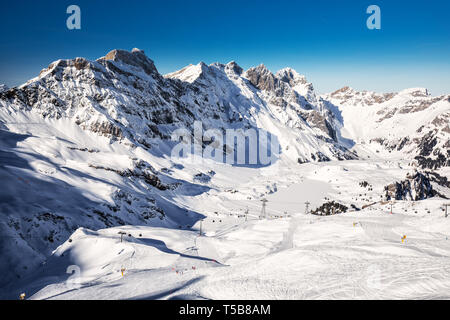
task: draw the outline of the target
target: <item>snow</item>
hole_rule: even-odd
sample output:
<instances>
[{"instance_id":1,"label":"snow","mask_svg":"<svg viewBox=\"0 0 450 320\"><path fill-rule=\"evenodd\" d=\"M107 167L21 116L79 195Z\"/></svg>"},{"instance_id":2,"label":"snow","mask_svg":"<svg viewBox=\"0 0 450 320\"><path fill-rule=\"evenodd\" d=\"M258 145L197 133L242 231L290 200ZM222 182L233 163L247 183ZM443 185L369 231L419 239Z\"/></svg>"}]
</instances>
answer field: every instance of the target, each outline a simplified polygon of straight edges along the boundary
<instances>
[{"instance_id":1,"label":"snow","mask_svg":"<svg viewBox=\"0 0 450 320\"><path fill-rule=\"evenodd\" d=\"M204 67L204 63L200 63L196 65L190 65L176 72L168 74L164 77L172 78L175 78L191 83L195 81L202 74Z\"/></svg>"},{"instance_id":2,"label":"snow","mask_svg":"<svg viewBox=\"0 0 450 320\"><path fill-rule=\"evenodd\" d=\"M138 66L110 60L97 60L84 69L68 60L59 60L37 78L18 88L36 93L39 97L32 107L0 96L0 179L5 184L1 195L0 248L3 259L0 272L5 275L0 283L0 298L16 299L24 291L29 299L426 299L449 298L450 218L445 218L441 207L448 201L438 197L417 201L394 201L392 215L388 203L382 201L385 186L402 179L416 167L412 159L419 153L420 139L431 129L439 136L435 148L445 153L448 136L445 125L434 120L449 113L448 96L429 97L424 89L411 89L390 95L346 89L339 93L317 97L311 84L294 70L287 68L272 76L282 84L274 92L257 89L235 63L190 66L164 77L147 73ZM191 127L193 119L201 119L205 128L263 128L277 137L283 151L270 166L238 166L207 159L197 162L169 156L172 143L166 137L174 128ZM317 216L306 214L305 202L314 210L328 201L335 201L350 207L348 213L332 216ZM314 112L334 128L337 136L336 142L318 125L306 120ZM450 198L450 189L433 182L433 188ZM263 199L267 199L267 219L260 219ZM106 129L108 124L116 126L123 134L116 136ZM160 189L145 176L156 177L166 188ZM313 156L320 152L332 161L318 162ZM433 171L450 178L448 166ZM162 136L154 136L148 129L154 124ZM352 154L347 148L358 153L344 161L336 161L341 157ZM402 150L399 141L407 137L411 140ZM174 114L173 123L164 119L167 114ZM360 185L364 180L371 185L370 189ZM162 116L157 119L149 110Z\"/></svg>"},{"instance_id":3,"label":"snow","mask_svg":"<svg viewBox=\"0 0 450 320\"><path fill-rule=\"evenodd\" d=\"M127 228L126 232L136 235L140 231L144 240L127 241L126 245L120 244L118 237L108 239L106 230L97 235L80 240L74 235L70 251L72 262L83 267L82 289L69 291L64 286L64 282L47 286L36 294L31 299L126 299L191 297L217 299L409 299L448 298L450 268L448 264L450 246L448 240L449 220L445 220L439 212L431 217L419 216L406 216L400 212L390 215L380 207L371 211L324 218L307 216L298 212L293 218L261 221L253 218L246 222L242 219L223 217L223 226L210 235L199 238L195 232L179 231L164 232L154 228ZM432 220L439 229L428 230L421 222ZM210 217L203 225L206 230L214 227ZM175 253L170 255L165 247L155 248L157 241ZM65 243L56 252L70 252ZM119 271L124 265L128 271L122 278ZM190 252L188 247L197 244L197 252ZM407 243L401 243L402 234L407 234ZM110 229L107 234L115 234L117 229ZM393 210L401 210L402 203ZM108 253L94 254L103 250ZM355 220L359 226L352 226ZM108 270L101 268L108 264Z\"/></svg>"},{"instance_id":4,"label":"snow","mask_svg":"<svg viewBox=\"0 0 450 320\"><path fill-rule=\"evenodd\" d=\"M268 201L268 219L259 220L261 204L253 190L259 178L254 176L253 169L216 166L212 189L218 191L196 196L178 196L175 201L181 206L206 215L202 225L203 236L199 237L199 221L189 230L161 227L139 226L126 226L93 231L80 228L67 241L58 247L47 261L38 277L26 282L19 291L34 293L29 299L169 299L184 298L207 299L449 299L450 220L444 218L441 208L445 201L437 199L417 202L396 201L391 216L388 205L377 204L361 211L326 217L305 215L304 201L310 201L312 209L320 204L325 196L345 203L351 201L359 206L369 203L370 192L365 196L358 195L368 192L356 184L361 180L368 180L373 186L375 195L389 181L402 177L406 170L386 161L347 161L304 165L290 176L273 171L270 181L276 181L278 191L266 194ZM66 267L70 265L80 266L80 289L73 289L71 282L67 283ZM235 178L226 174L237 169L241 178L238 195L223 191ZM124 241L120 242L119 232L125 232ZM249 214L246 221L244 211L248 206ZM254 194L254 200L241 199ZM402 243L403 234L407 236L406 242ZM185 166L183 171L194 170Z\"/></svg>"},{"instance_id":5,"label":"snow","mask_svg":"<svg viewBox=\"0 0 450 320\"><path fill-rule=\"evenodd\" d=\"M405 89L399 92L399 95L403 95L420 94L426 96L430 95L429 94L428 90L425 88L421 88L417 87L419 88L411 88Z\"/></svg>"}]
</instances>

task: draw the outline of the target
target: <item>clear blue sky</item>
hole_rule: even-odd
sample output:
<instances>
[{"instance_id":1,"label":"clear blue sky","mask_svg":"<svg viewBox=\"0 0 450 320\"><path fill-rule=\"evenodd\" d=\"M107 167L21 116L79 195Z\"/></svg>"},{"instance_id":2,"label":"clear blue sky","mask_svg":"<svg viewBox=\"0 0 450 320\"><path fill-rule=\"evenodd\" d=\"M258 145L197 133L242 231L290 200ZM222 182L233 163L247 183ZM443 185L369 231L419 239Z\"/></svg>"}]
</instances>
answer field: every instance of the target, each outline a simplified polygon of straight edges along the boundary
<instances>
[{"instance_id":1,"label":"clear blue sky","mask_svg":"<svg viewBox=\"0 0 450 320\"><path fill-rule=\"evenodd\" d=\"M0 82L11 86L20 84L35 76L52 61L62 58L86 57L93 60L116 48L131 50L134 46L142 49L154 60L161 73L172 72L188 64L236 61L245 69L263 63L273 71L289 66L306 75L320 93L327 92L348 85L361 90L394 91L409 87L428 87L433 94L450 93L450 1L446 0L362 0L358 1L342 0L275 1L253 0L168 0L164 1L124 0L16 1L1 1L0 18L1 35L0 50ZM79 5L82 12L82 30L70 32L66 27L66 7L71 4ZM372 4L380 5L382 16L382 30L371 30L366 29L366 8Z\"/></svg>"}]
</instances>

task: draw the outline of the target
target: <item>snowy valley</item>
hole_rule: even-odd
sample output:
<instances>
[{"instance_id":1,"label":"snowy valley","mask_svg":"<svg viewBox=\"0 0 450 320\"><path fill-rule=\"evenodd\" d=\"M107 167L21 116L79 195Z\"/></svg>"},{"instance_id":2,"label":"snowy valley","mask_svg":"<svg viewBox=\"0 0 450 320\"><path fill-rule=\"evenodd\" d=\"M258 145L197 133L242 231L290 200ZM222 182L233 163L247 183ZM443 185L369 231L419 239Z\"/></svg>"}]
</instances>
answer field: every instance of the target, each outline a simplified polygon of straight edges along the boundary
<instances>
[{"instance_id":1,"label":"snowy valley","mask_svg":"<svg viewBox=\"0 0 450 320\"><path fill-rule=\"evenodd\" d=\"M450 94L434 97L424 88L407 89L397 93L360 92L348 87L320 96L304 76L289 68L272 73L263 64L245 71L236 62L190 65L174 73L161 76L152 60L139 48L131 51L114 50L94 62L82 58L55 61L26 83L14 88L0 87L0 257L0 299L16 299L24 292L29 299L419 299L450 298L450 217L446 218L444 205L450 202ZM195 159L174 156L172 150L179 142L172 139L173 132L183 129L195 136L195 122L201 122L202 130L234 130L242 135L253 129L270 133L277 146L276 158L270 165L222 162L212 158ZM200 147L232 152L236 146L201 138Z\"/></svg>"}]
</instances>

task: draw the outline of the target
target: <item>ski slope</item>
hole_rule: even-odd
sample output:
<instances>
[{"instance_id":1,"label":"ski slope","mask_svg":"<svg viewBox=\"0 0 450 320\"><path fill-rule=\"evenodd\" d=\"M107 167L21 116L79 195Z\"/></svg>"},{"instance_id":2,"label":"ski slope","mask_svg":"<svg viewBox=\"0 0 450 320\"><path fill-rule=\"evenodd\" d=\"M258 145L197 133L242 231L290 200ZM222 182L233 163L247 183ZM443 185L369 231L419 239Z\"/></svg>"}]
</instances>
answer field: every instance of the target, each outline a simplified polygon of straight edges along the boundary
<instances>
[{"instance_id":1,"label":"ski slope","mask_svg":"<svg viewBox=\"0 0 450 320\"><path fill-rule=\"evenodd\" d=\"M450 298L450 218L445 218L441 208L444 200L427 200L418 202L396 201L391 215L389 205L378 203L363 210L332 216L305 215L304 201L309 200L314 208L325 197L344 200L348 197L357 198L362 191L353 185L357 181L365 179L372 183L375 191L393 176L404 176L397 163L349 161L306 165L303 171L280 180L277 191L268 194L267 219L259 219L261 204L258 200L237 199L243 195L224 192L210 194L206 199L201 196L185 197L183 205L192 205L191 210L203 208L206 217L202 223L203 236L199 236L200 221L189 230L127 226L94 231L79 228L52 256L42 268L42 274L28 282L22 289L32 293L31 299L446 299ZM75 281L80 287L74 288L74 282L65 271L68 265L79 265L82 274ZM127 233L121 243L119 232ZM363 199L353 200L362 204L369 201ZM251 193L251 187L239 189ZM244 212L245 208L250 208L246 219Z\"/></svg>"}]
</instances>

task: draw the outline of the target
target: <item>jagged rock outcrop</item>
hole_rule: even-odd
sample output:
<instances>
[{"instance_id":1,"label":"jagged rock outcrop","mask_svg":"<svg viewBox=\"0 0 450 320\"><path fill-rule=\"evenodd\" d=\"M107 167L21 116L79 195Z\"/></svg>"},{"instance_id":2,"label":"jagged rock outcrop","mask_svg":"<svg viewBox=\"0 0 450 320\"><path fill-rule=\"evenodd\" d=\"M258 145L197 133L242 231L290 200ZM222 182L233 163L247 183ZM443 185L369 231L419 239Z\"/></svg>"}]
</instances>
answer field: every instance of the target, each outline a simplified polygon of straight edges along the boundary
<instances>
[{"instance_id":1,"label":"jagged rock outcrop","mask_svg":"<svg viewBox=\"0 0 450 320\"><path fill-rule=\"evenodd\" d=\"M259 67L252 68L246 71L246 76L252 84L256 87L261 90L270 91L275 91L281 88L279 79L275 77L273 73L268 70L262 63Z\"/></svg>"},{"instance_id":2,"label":"jagged rock outcrop","mask_svg":"<svg viewBox=\"0 0 450 320\"><path fill-rule=\"evenodd\" d=\"M427 169L438 169L438 168L450 166L450 139L444 144L444 148L436 148L439 144L440 137L436 131L430 131L421 138L418 143L418 147L419 155L415 157L415 161L416 159L420 168Z\"/></svg>"},{"instance_id":3,"label":"jagged rock outcrop","mask_svg":"<svg viewBox=\"0 0 450 320\"><path fill-rule=\"evenodd\" d=\"M447 177L443 176L442 176L436 172L432 171L427 171L425 172L430 181L434 182L440 186L448 188L450 188L450 181Z\"/></svg>"},{"instance_id":4,"label":"jagged rock outcrop","mask_svg":"<svg viewBox=\"0 0 450 320\"><path fill-rule=\"evenodd\" d=\"M149 75L158 75L158 72L154 64L154 62L145 55L144 51L136 48L135 48L130 52L123 50L113 50L104 57L99 59L100 60L122 62L128 65L133 66L137 68L142 70Z\"/></svg>"},{"instance_id":5,"label":"jagged rock outcrop","mask_svg":"<svg viewBox=\"0 0 450 320\"><path fill-rule=\"evenodd\" d=\"M291 121L294 119L300 117L302 121L311 127L319 129L323 136L337 142L337 135L336 130L333 126L333 113L328 110L321 104L317 98L312 84L308 82L304 76L300 75L294 70L290 68L283 69L274 74L267 69L264 65L248 69L244 75L255 87L264 92L264 100L277 107L276 111L281 111L289 116L287 121ZM301 128L302 124L298 120L292 124Z\"/></svg>"},{"instance_id":6,"label":"jagged rock outcrop","mask_svg":"<svg viewBox=\"0 0 450 320\"><path fill-rule=\"evenodd\" d=\"M433 188L428 174L419 172L415 172L407 175L405 180L391 184L385 187L385 200L406 200L417 201L427 199L436 196L437 192Z\"/></svg>"}]
</instances>

